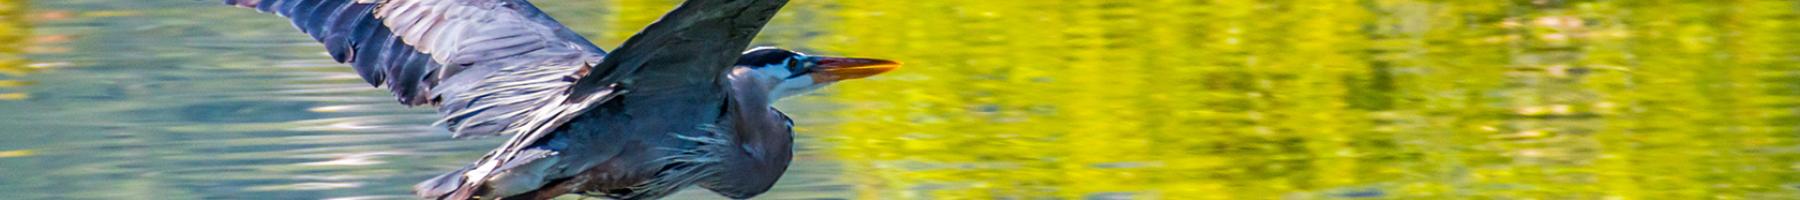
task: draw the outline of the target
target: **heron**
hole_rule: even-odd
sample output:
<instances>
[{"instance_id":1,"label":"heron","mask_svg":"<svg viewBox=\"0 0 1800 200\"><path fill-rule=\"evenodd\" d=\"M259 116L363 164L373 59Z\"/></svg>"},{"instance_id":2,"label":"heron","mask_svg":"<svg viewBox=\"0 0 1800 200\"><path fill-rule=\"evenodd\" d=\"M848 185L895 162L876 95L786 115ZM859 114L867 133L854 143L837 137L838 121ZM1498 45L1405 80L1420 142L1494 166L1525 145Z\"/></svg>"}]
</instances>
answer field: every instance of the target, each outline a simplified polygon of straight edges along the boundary
<instances>
[{"instance_id":1,"label":"heron","mask_svg":"<svg viewBox=\"0 0 1800 200\"><path fill-rule=\"evenodd\" d=\"M223 0L227 4L287 17L297 28L322 44L333 60L350 65L368 84L389 89L401 104L409 106L436 106L441 118L432 126L454 138L508 136L508 140L472 163L413 185L413 191L422 199L548 199L568 194L617 199L656 199L695 185L731 199L747 199L768 191L783 174L792 158L793 121L770 104L781 99L811 92L840 81L869 77L899 68L898 62L884 59L818 56L780 48L749 48L749 42L788 1L784 0L687 0L608 53L550 17L526 0Z\"/></svg>"}]
</instances>

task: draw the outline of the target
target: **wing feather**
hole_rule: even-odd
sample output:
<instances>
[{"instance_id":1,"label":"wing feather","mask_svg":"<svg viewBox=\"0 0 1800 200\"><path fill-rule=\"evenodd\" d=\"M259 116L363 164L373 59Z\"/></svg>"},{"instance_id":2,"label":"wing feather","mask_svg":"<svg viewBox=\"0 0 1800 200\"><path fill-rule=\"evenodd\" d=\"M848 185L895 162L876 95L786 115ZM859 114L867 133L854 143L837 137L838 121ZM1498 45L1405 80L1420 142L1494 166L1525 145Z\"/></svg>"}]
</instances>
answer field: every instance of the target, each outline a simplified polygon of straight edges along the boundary
<instances>
[{"instance_id":1,"label":"wing feather","mask_svg":"<svg viewBox=\"0 0 1800 200\"><path fill-rule=\"evenodd\" d=\"M351 65L362 79L375 86L385 86L405 105L460 104L440 107L439 112L446 115L439 123L458 137L508 134L502 126L527 126L529 121L555 121L555 119L536 119L523 114L542 107L517 101L499 101L518 99L558 99L572 83L565 78L598 61L606 53L523 0L223 0L228 4L288 17L296 27L322 43L333 59ZM502 83L534 87L506 87Z\"/></svg>"}]
</instances>

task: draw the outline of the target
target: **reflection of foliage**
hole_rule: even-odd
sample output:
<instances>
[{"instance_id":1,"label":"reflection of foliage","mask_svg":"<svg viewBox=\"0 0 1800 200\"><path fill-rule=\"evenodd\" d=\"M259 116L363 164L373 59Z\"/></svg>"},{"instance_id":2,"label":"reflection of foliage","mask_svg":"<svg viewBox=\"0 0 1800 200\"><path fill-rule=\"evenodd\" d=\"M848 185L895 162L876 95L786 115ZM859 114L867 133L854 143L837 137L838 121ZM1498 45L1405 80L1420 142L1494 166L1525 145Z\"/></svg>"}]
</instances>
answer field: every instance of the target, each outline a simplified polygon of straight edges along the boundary
<instances>
[{"instance_id":1,"label":"reflection of foliage","mask_svg":"<svg viewBox=\"0 0 1800 200\"><path fill-rule=\"evenodd\" d=\"M1766 197L1785 191L1782 180L1800 180L1792 165L1800 153L1765 153L1775 147L1796 145L1793 125L1795 55L1796 29L1792 2L1772 1L1626 3L1610 1L1494 1L1447 3L1403 0L1355 1L1051 1L902 1L840 0L832 36L815 40L814 44L845 55L899 58L910 66L882 79L842 84L835 98L847 104L833 140L857 192L868 197L975 199L1055 197L1079 198L1120 196L1237 199L1242 198L1387 196L1417 198L1649 198Z\"/></svg>"},{"instance_id":2,"label":"reflection of foliage","mask_svg":"<svg viewBox=\"0 0 1800 200\"><path fill-rule=\"evenodd\" d=\"M25 93L13 91L7 89L28 85L28 82L6 79L10 77L18 77L34 71L28 67L25 60L21 55L30 35L29 25L25 18L27 2L22 0L0 0L0 100L17 100L29 97Z\"/></svg>"}]
</instances>

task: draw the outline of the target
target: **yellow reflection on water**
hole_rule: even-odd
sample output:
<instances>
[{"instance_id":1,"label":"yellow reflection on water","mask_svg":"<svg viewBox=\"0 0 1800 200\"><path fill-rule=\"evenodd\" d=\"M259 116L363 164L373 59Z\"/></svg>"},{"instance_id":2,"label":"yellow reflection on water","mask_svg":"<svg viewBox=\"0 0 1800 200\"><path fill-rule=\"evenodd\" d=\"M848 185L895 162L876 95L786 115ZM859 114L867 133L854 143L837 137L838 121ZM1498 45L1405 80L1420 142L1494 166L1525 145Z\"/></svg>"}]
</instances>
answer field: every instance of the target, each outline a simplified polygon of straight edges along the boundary
<instances>
[{"instance_id":1,"label":"yellow reflection on water","mask_svg":"<svg viewBox=\"0 0 1800 200\"><path fill-rule=\"evenodd\" d=\"M1800 196L1800 143L1795 142L1799 63L1791 47L1800 43L1794 1L1415 1L1411 0L1159 1L1054 1L844 0L829 3L835 10L826 35L810 43L838 54L898 59L909 67L873 80L841 83L832 98L846 106L836 115L842 122L820 131L846 166L846 178L860 199L1028 199L1051 198L1219 199L1444 198L1553 199L1762 199Z\"/></svg>"},{"instance_id":2,"label":"yellow reflection on water","mask_svg":"<svg viewBox=\"0 0 1800 200\"><path fill-rule=\"evenodd\" d=\"M6 150L4 151L0 151L0 158L26 157L35 154L35 152L31 150Z\"/></svg>"},{"instance_id":3,"label":"yellow reflection on water","mask_svg":"<svg viewBox=\"0 0 1800 200\"><path fill-rule=\"evenodd\" d=\"M608 26L603 35L593 39L596 44L620 44L631 36L652 22L656 21L662 14L667 12L681 2L677 0L612 0L606 9L614 12L605 19ZM601 45L607 48L613 48L607 45Z\"/></svg>"},{"instance_id":4,"label":"yellow reflection on water","mask_svg":"<svg viewBox=\"0 0 1800 200\"><path fill-rule=\"evenodd\" d=\"M26 17L27 2L18 0L0 0L0 101L9 100L21 100L29 98L28 94L14 89L32 84L29 82L11 79L24 76L35 71L34 69L29 67L22 54L29 40L30 32L30 27Z\"/></svg>"}]
</instances>

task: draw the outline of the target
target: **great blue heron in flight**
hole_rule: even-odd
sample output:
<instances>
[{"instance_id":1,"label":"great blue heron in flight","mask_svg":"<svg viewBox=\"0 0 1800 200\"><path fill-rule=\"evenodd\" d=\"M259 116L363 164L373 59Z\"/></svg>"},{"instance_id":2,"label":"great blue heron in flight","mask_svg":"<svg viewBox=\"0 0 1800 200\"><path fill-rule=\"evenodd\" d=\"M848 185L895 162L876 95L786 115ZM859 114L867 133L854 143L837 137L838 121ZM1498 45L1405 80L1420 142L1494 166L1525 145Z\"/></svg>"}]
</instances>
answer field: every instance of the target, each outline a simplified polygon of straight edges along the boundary
<instances>
[{"instance_id":1,"label":"great blue heron in flight","mask_svg":"<svg viewBox=\"0 0 1800 200\"><path fill-rule=\"evenodd\" d=\"M295 26L324 44L333 59L351 65L369 84L388 87L404 105L437 105L442 118L435 124L456 137L511 135L509 140L474 163L415 185L416 194L425 199L547 199L569 193L620 199L650 199L664 196L695 184L730 198L749 198L767 191L784 172L792 156L792 121L769 105L775 100L814 90L841 80L861 78L898 68L896 62L874 59L813 56L772 47L744 51L750 41L787 0L688 0L626 41L610 55L523 0L223 0L229 4L289 17Z\"/></svg>"}]
</instances>

